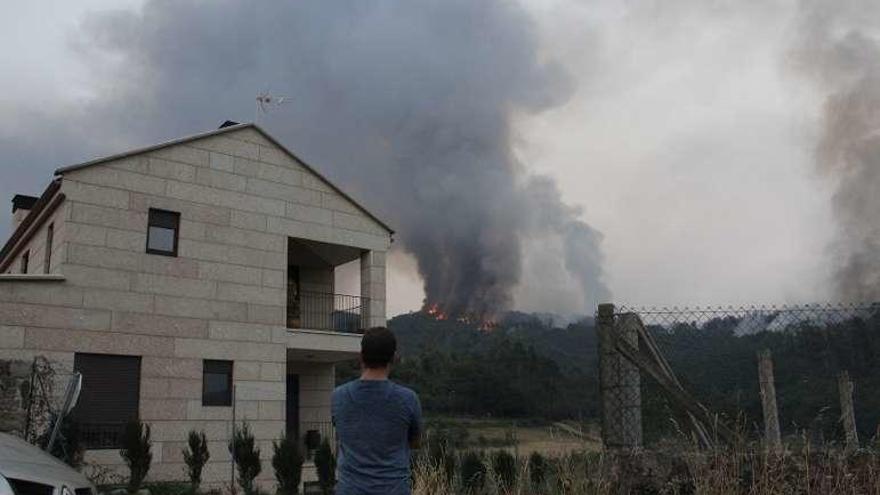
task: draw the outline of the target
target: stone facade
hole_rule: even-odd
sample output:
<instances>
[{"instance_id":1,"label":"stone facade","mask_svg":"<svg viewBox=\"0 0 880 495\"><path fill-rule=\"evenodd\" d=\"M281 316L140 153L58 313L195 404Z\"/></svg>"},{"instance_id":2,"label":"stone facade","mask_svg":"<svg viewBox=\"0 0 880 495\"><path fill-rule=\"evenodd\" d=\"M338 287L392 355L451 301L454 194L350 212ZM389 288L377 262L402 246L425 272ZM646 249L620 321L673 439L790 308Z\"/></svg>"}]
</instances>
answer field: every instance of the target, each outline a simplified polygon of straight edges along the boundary
<instances>
[{"instance_id":1,"label":"stone facade","mask_svg":"<svg viewBox=\"0 0 880 495\"><path fill-rule=\"evenodd\" d=\"M71 370L76 353L116 354L141 357L139 415L153 427L154 459L148 480L180 479L185 476L181 452L189 429L204 430L211 444L211 461L204 474L207 484L220 487L229 480L229 455L225 446L231 432L233 407L202 406L203 359L234 361L235 418L250 423L264 456L262 482L272 483L271 442L286 430L286 375L299 375L299 422L328 423L335 362L355 357L360 345L358 335L311 328L287 328L287 275L290 239L308 242L314 251L326 245L329 253L351 253L360 260L364 321L372 325L385 324L385 253L391 242L390 230L253 125L239 125L192 138L59 171L63 200L23 245L5 255L18 257L30 250L29 273L41 273L47 225L53 224L54 232L50 276L18 276L16 259L0 278L0 358L30 359L41 354ZM148 213L151 208L180 213L176 256L146 254ZM333 264L320 268L304 268L300 274L302 289L333 293ZM88 451L87 460L121 468L117 450Z\"/></svg>"}]
</instances>

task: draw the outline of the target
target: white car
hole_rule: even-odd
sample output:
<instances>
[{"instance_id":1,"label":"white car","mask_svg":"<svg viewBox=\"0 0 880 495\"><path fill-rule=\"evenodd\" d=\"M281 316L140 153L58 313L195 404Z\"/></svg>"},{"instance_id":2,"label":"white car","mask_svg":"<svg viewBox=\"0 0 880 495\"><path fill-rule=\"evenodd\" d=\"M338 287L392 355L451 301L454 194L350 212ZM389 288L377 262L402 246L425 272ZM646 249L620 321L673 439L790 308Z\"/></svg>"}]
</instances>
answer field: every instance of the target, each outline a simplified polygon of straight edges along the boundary
<instances>
[{"instance_id":1,"label":"white car","mask_svg":"<svg viewBox=\"0 0 880 495\"><path fill-rule=\"evenodd\" d=\"M17 437L0 432L0 495L97 495L96 489L84 475L49 454Z\"/></svg>"}]
</instances>

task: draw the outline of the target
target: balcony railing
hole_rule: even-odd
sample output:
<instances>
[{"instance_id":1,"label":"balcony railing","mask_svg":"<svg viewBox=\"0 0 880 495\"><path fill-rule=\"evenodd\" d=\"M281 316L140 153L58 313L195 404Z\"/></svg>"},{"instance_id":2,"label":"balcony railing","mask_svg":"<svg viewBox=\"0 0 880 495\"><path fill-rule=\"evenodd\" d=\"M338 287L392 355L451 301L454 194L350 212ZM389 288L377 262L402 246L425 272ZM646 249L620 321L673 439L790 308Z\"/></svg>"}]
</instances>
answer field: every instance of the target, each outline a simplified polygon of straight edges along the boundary
<instances>
[{"instance_id":1,"label":"balcony railing","mask_svg":"<svg viewBox=\"0 0 880 495\"><path fill-rule=\"evenodd\" d=\"M121 422L116 422L112 423L77 423L77 431L81 445L87 449L113 449L121 447L121 436L126 423Z\"/></svg>"},{"instance_id":2,"label":"balcony railing","mask_svg":"<svg viewBox=\"0 0 880 495\"><path fill-rule=\"evenodd\" d=\"M363 297L349 295L303 291L296 295L288 296L287 309L287 328L326 330L351 333L359 333L365 326L365 313L364 308L367 303L368 299Z\"/></svg>"},{"instance_id":3,"label":"balcony railing","mask_svg":"<svg viewBox=\"0 0 880 495\"><path fill-rule=\"evenodd\" d=\"M334 425L330 422L300 422L300 445L310 460L313 456L315 451L320 445L323 440L327 440L333 452L336 453L336 433Z\"/></svg>"}]
</instances>

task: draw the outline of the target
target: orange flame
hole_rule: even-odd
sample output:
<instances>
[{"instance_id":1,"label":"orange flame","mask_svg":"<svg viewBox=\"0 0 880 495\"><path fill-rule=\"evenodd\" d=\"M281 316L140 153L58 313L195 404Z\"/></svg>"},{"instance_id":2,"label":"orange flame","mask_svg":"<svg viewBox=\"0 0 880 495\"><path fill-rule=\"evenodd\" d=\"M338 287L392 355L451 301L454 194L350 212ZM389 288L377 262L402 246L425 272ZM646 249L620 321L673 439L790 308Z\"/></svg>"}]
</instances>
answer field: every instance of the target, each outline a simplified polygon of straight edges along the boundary
<instances>
[{"instance_id":1,"label":"orange flame","mask_svg":"<svg viewBox=\"0 0 880 495\"><path fill-rule=\"evenodd\" d=\"M478 329L482 331L490 331L495 329L498 325L496 321L487 319L480 319L470 314L464 314L454 318L456 322L477 326ZM443 311L438 303L426 304L426 305L423 311L428 315L438 321L445 321L450 319L450 315Z\"/></svg>"},{"instance_id":2,"label":"orange flame","mask_svg":"<svg viewBox=\"0 0 880 495\"><path fill-rule=\"evenodd\" d=\"M426 313L431 316L435 319L439 321L447 320L449 316L440 309L437 303L432 304L426 309Z\"/></svg>"}]
</instances>

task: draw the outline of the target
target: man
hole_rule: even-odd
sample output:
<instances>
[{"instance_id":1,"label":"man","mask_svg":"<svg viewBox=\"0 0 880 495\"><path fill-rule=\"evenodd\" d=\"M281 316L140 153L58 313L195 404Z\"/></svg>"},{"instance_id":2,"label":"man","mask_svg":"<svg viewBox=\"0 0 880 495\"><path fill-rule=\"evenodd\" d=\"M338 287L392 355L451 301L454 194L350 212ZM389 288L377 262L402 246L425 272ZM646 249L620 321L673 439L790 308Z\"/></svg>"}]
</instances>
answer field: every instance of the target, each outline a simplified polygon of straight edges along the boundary
<instances>
[{"instance_id":1,"label":"man","mask_svg":"<svg viewBox=\"0 0 880 495\"><path fill-rule=\"evenodd\" d=\"M336 495L410 495L410 451L417 447L421 430L421 405L415 392L388 379L392 362L396 358L397 344L394 334L384 326L367 329L361 341L361 377L336 388L332 397L332 416L338 439L338 471Z\"/></svg>"}]
</instances>

